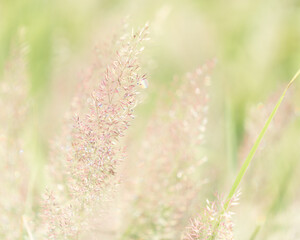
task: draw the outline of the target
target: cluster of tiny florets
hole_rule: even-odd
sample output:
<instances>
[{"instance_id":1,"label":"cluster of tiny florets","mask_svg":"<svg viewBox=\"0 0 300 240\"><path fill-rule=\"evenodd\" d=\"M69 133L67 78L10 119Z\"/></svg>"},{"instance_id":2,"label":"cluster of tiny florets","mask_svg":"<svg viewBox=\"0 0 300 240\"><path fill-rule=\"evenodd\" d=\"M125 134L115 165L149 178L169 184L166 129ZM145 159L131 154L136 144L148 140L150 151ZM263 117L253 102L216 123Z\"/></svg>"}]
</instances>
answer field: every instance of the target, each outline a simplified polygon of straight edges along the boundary
<instances>
[{"instance_id":1,"label":"cluster of tiny florets","mask_svg":"<svg viewBox=\"0 0 300 240\"><path fill-rule=\"evenodd\" d=\"M58 184L57 189L58 194L48 192L45 197L43 218L48 228L48 237L52 239L68 236L76 237L84 226L84 219L100 205L108 199L108 194L119 182L116 171L116 167L124 157L124 147L119 143L134 117L133 110L138 102L138 90L147 83L145 74L140 73L138 58L143 49L141 45L143 41L148 39L148 24L136 33L122 36L116 44L117 49L113 60L102 72L97 69L93 70L82 86L83 89L73 102L73 122L68 144L64 144L66 159L64 166L65 175L63 178L67 184Z\"/></svg>"},{"instance_id":2,"label":"cluster of tiny florets","mask_svg":"<svg viewBox=\"0 0 300 240\"><path fill-rule=\"evenodd\" d=\"M212 201L207 200L207 205L198 216L192 219L190 225L187 229L182 239L185 240L213 240L211 239L220 240L233 240L233 227L234 225L232 221L232 216L234 213L230 211L231 207L238 204L240 192L239 192L229 201L229 208L226 210L224 210L224 206L225 202L223 199L218 196L216 201Z\"/></svg>"},{"instance_id":3,"label":"cluster of tiny florets","mask_svg":"<svg viewBox=\"0 0 300 240\"><path fill-rule=\"evenodd\" d=\"M172 92L169 97L173 100L171 106L162 106L150 119L146 134L140 143L134 143L130 145L141 145L136 155L132 157L134 160L133 164L140 169L139 173L130 174L130 169L127 170L127 178L125 182L131 190L129 198L132 202L125 206L128 215L125 219L131 219L128 223L126 235L125 239L130 239L134 236L138 236L141 239L175 239L176 235L180 235L180 225L191 201L197 194L203 183L195 176L199 174L200 167L206 160L206 156L201 150L205 141L204 135L206 130L209 95L207 86L211 83L209 73L214 64L214 60L198 68L193 72L186 75L176 91Z\"/></svg>"}]
</instances>

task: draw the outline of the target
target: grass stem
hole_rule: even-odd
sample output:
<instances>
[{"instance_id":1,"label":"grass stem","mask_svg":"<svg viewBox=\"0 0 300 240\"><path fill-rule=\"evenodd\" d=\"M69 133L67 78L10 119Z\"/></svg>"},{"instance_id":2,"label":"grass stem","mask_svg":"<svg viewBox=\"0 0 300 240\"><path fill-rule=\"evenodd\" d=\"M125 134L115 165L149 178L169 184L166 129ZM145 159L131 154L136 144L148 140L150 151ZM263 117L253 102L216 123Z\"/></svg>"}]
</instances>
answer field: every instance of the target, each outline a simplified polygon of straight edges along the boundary
<instances>
[{"instance_id":1,"label":"grass stem","mask_svg":"<svg viewBox=\"0 0 300 240\"><path fill-rule=\"evenodd\" d=\"M210 240L215 240L217 236L218 229L220 224L221 223L223 214L227 211L230 204L230 202L236 192L239 185L246 171L249 166L252 159L253 159L255 152L256 154L257 149L260 144L262 139L266 132L279 107L281 104L287 91L292 84L295 80L300 74L300 69L299 69L290 81L283 92L281 96L277 102L273 110L267 120L263 128L257 138L254 144L244 162L233 184L224 204L223 210L222 211L217 221L211 237L210 236Z\"/></svg>"}]
</instances>

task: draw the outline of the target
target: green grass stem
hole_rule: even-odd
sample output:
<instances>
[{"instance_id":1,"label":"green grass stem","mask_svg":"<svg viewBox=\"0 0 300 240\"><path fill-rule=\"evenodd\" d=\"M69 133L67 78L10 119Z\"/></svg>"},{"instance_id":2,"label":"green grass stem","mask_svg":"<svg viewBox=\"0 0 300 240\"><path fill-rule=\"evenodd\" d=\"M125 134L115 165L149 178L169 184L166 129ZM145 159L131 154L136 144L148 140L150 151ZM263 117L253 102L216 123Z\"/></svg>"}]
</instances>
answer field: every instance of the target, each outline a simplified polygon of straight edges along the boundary
<instances>
[{"instance_id":1,"label":"green grass stem","mask_svg":"<svg viewBox=\"0 0 300 240\"><path fill-rule=\"evenodd\" d=\"M224 205L223 210L220 215L215 226L213 233L210 239L210 240L214 240L217 236L217 231L221 222L223 214L227 211L230 204L230 202L237 190L245 173L251 162L259 145L269 126L276 113L282 102L287 91L292 84L295 80L300 74L300 68L290 81L286 87L267 120L263 128L257 138L254 144L244 162L235 180L227 197Z\"/></svg>"}]
</instances>

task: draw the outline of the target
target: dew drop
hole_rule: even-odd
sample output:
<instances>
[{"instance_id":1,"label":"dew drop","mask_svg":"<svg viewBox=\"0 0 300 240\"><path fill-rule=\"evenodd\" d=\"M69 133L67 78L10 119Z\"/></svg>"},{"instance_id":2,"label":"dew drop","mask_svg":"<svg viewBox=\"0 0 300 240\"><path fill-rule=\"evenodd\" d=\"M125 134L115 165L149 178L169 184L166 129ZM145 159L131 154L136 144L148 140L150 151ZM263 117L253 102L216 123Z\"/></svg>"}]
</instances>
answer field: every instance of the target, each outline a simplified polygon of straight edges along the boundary
<instances>
[{"instance_id":1,"label":"dew drop","mask_svg":"<svg viewBox=\"0 0 300 240\"><path fill-rule=\"evenodd\" d=\"M140 81L141 87L145 89L146 88L148 88L148 83L147 79L143 79Z\"/></svg>"}]
</instances>

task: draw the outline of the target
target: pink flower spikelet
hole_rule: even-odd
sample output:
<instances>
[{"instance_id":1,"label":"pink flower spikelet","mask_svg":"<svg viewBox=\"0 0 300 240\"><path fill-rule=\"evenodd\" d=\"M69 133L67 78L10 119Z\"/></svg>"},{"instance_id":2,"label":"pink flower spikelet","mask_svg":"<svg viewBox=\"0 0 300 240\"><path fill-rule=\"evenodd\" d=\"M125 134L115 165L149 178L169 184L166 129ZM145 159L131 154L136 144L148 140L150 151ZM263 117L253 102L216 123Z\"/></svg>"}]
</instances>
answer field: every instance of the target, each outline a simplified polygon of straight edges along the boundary
<instances>
[{"instance_id":1,"label":"pink flower spikelet","mask_svg":"<svg viewBox=\"0 0 300 240\"><path fill-rule=\"evenodd\" d=\"M131 168L129 163L126 164L126 179L125 184L128 191L123 194L127 194L128 204L124 206L124 219L127 220L122 239L176 239L180 235L182 227L184 229L183 219L191 217L188 210L203 185L203 181L199 181L199 177L201 166L206 160L205 154L202 150L205 139L205 133L207 122L207 117L209 96L207 87L210 83L210 71L214 65L214 61L210 61L184 77L182 83L175 91L171 91L167 97L172 99L172 106L165 106L158 109L158 110L150 120L143 140L139 143L130 144L135 147L136 154L132 155L133 162ZM136 170L136 165L139 170Z\"/></svg>"},{"instance_id":2,"label":"pink flower spikelet","mask_svg":"<svg viewBox=\"0 0 300 240\"><path fill-rule=\"evenodd\" d=\"M208 240L212 239L221 240L233 240L233 227L234 225L232 221L232 216L234 213L230 211L231 207L238 204L240 192L237 192L231 200L229 204L229 207L225 212L223 208L225 201L218 196L216 201L211 202L207 199L207 205L198 216L192 219L190 225L187 229L182 239L185 240ZM219 223L218 227L215 226Z\"/></svg>"},{"instance_id":3,"label":"pink flower spikelet","mask_svg":"<svg viewBox=\"0 0 300 240\"><path fill-rule=\"evenodd\" d=\"M143 49L141 43L148 38L148 24L135 33L123 35L115 44L117 48L112 62L106 66L105 71L96 68L104 64L96 64L93 68L89 77L85 79L78 96L73 101L73 124L68 143L64 144L67 160L62 164L65 174L60 178L66 183L57 184L56 192L47 195L44 206L44 219L48 228L48 238L55 239L64 236L78 238L79 232L86 228L88 217L100 207L98 206L109 200L109 194L119 182L115 167L124 159L124 150L120 142L134 117L133 111L138 102L138 89L144 86L147 80L145 74L140 73L138 58Z\"/></svg>"}]
</instances>

